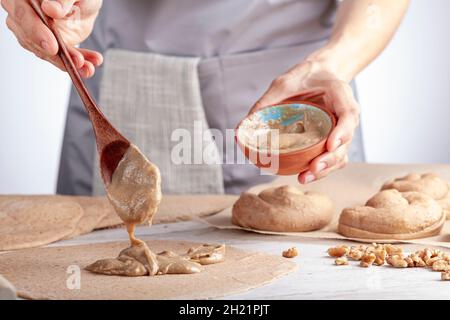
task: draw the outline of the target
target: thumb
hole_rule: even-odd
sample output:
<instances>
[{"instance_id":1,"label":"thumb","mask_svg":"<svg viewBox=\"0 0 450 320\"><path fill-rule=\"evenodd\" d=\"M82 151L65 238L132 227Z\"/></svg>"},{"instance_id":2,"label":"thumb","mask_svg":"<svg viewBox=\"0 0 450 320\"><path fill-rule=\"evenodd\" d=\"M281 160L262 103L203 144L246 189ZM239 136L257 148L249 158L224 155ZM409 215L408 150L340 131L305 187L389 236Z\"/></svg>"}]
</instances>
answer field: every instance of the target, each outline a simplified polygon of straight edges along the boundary
<instances>
[{"instance_id":1,"label":"thumb","mask_svg":"<svg viewBox=\"0 0 450 320\"><path fill-rule=\"evenodd\" d=\"M54 19L61 19L67 16L72 10L74 3L78 1L76 0L44 0L41 6L43 11L50 17Z\"/></svg>"},{"instance_id":2,"label":"thumb","mask_svg":"<svg viewBox=\"0 0 450 320\"><path fill-rule=\"evenodd\" d=\"M284 75L280 76L273 81L267 90L263 95L253 106L250 111L250 114L266 106L270 105L275 104L283 100L296 94L298 89L295 79L288 74Z\"/></svg>"}]
</instances>

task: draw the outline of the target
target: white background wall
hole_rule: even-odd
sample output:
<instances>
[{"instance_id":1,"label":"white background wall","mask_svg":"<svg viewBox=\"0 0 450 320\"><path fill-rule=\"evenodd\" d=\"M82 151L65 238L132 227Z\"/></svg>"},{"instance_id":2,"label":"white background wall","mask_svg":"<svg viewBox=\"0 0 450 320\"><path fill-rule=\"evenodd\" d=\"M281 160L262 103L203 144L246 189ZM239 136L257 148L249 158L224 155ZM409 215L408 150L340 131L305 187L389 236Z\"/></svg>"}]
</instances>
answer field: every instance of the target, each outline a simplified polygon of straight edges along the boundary
<instances>
[{"instance_id":1,"label":"white background wall","mask_svg":"<svg viewBox=\"0 0 450 320\"><path fill-rule=\"evenodd\" d=\"M426 163L450 163L450 41L448 37L450 4L449 0L415 0L392 43L382 55L358 77L357 81L362 112L362 122L368 162L399 163L421 162ZM0 193L53 193L55 188L69 87L68 78L60 71L21 49L3 22L6 14L0 9Z\"/></svg>"},{"instance_id":2,"label":"white background wall","mask_svg":"<svg viewBox=\"0 0 450 320\"><path fill-rule=\"evenodd\" d=\"M68 99L69 82L65 74L47 63L38 59L34 55L23 50L5 24L6 13L0 7L0 193L51 193L55 192L56 180L63 130L65 123L66 107Z\"/></svg>"},{"instance_id":3,"label":"white background wall","mask_svg":"<svg viewBox=\"0 0 450 320\"><path fill-rule=\"evenodd\" d=\"M450 163L450 39L448 35L450 28L450 0L412 0L409 10L393 41L377 60L372 63L357 79L362 110L363 136L365 140L367 160L371 162L394 162L398 163L417 162L427 163L432 162Z\"/></svg>"}]
</instances>

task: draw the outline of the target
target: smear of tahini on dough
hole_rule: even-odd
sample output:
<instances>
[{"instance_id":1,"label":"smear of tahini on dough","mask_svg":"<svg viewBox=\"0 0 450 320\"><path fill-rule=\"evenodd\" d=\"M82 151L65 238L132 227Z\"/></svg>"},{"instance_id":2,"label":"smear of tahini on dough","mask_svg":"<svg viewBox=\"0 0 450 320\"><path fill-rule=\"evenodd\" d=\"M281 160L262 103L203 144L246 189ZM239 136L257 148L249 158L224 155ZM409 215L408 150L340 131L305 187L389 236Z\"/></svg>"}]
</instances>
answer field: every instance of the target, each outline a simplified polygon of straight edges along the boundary
<instances>
[{"instance_id":1,"label":"smear of tahini on dough","mask_svg":"<svg viewBox=\"0 0 450 320\"><path fill-rule=\"evenodd\" d=\"M210 245L206 244L195 248L191 248L184 254L179 254L169 251L164 251L157 254L153 253L144 241L136 238L134 233L136 225L147 222L151 225L154 216L162 199L160 171L157 166L150 162L139 150L136 146L131 145L113 173L111 182L107 189L107 196L119 216L126 225L130 241L130 247L122 250L117 258L99 260L87 266L86 270L93 272L107 275L138 276L164 274L186 274L197 273L202 270L202 265L217 263L224 261L225 257L225 245Z\"/></svg>"}]
</instances>

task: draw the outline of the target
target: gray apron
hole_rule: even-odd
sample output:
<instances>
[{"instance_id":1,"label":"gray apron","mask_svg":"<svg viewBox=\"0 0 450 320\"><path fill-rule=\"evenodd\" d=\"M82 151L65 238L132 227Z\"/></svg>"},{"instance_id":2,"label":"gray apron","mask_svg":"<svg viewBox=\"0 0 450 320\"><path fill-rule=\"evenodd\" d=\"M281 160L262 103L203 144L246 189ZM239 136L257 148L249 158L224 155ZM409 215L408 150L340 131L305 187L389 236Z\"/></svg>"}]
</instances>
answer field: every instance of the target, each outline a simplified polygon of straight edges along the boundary
<instances>
[{"instance_id":1,"label":"gray apron","mask_svg":"<svg viewBox=\"0 0 450 320\"><path fill-rule=\"evenodd\" d=\"M113 49L106 52L104 74L100 89L100 105L107 118L153 162L160 168L163 192L169 194L219 194L224 193L222 171L220 165L219 153L208 128L203 107L198 77L198 58L171 57L150 53L140 53ZM189 149L183 148L181 154L172 154L174 147L172 136L174 133L185 139ZM93 195L101 195L105 193L98 167L94 171ZM214 148L213 152L205 152L210 146ZM181 147L186 146L180 138ZM97 157L95 163L97 167L99 162Z\"/></svg>"},{"instance_id":2,"label":"gray apron","mask_svg":"<svg viewBox=\"0 0 450 320\"><path fill-rule=\"evenodd\" d=\"M105 2L93 33L83 46L105 53L111 49L121 49L129 52L156 53L168 57L193 57L199 60L197 68L201 98L207 125L222 132L233 128L265 90L272 80L324 44L331 32L329 20L335 1L325 0L219 0L214 1L200 0L157 0L153 1L135 0L117 0ZM95 145L90 123L77 95L72 91L68 113L60 166L57 192L64 194L93 194L93 176L96 169L95 160ZM228 193L238 193L254 184L269 181L272 177L263 175L251 164L228 164L230 155L240 152L231 146L223 153L222 188ZM107 65L105 61L105 67L100 68L95 76L86 82L98 100L100 94L100 82ZM360 134L358 130L350 156L352 161L363 161L364 157ZM149 146L148 155L152 158L156 157L157 149ZM169 193L185 193L186 188L177 189L170 187ZM203 193L212 191L199 188L193 192ZM170 162L170 153L165 158ZM220 193L221 186L215 190Z\"/></svg>"}]
</instances>

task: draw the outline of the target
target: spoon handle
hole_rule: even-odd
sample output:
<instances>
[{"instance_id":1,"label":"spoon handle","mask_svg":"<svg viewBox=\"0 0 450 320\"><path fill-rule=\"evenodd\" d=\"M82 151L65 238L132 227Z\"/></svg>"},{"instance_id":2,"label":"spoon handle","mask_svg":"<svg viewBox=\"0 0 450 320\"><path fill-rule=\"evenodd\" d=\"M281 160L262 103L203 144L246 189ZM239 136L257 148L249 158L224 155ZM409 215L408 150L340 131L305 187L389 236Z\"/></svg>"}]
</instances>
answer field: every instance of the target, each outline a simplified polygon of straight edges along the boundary
<instances>
[{"instance_id":1,"label":"spoon handle","mask_svg":"<svg viewBox=\"0 0 450 320\"><path fill-rule=\"evenodd\" d=\"M120 140L127 141L109 122L99 108L86 87L69 53L66 45L62 37L56 27L54 20L48 17L41 9L41 4L39 0L29 0L29 3L45 25L52 31L58 43L59 47L58 55L61 59L87 111L95 132L98 149L100 151L104 149L112 140Z\"/></svg>"}]
</instances>

